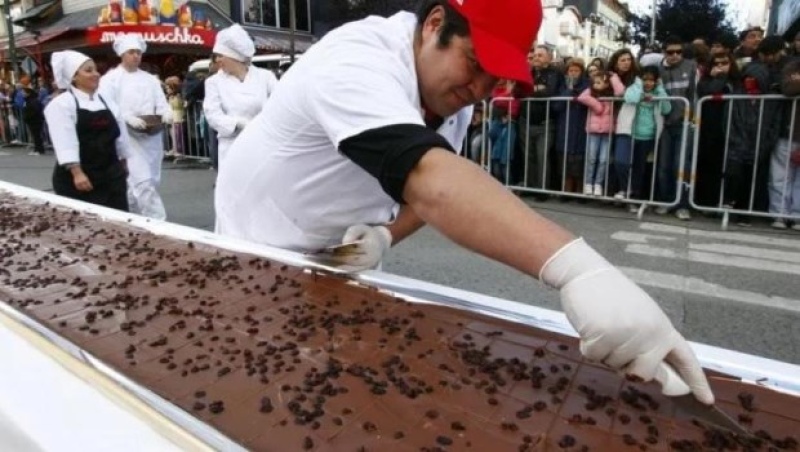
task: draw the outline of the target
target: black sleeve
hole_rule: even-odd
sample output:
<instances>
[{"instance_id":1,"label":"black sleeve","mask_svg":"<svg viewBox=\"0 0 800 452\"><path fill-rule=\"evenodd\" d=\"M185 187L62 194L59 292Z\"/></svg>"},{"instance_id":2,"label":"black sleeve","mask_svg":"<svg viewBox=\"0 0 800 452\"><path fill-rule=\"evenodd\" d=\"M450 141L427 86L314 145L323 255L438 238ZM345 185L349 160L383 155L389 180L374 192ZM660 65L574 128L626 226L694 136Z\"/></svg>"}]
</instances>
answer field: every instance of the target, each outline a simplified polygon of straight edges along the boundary
<instances>
[{"instance_id":1,"label":"black sleeve","mask_svg":"<svg viewBox=\"0 0 800 452\"><path fill-rule=\"evenodd\" d=\"M436 146L455 152L449 142L442 136L433 130L422 125L408 124L398 124L365 131L355 136L343 140L338 147L340 152L377 179L386 193L399 203L405 204L402 196L404 187L408 176L425 153Z\"/></svg>"}]
</instances>

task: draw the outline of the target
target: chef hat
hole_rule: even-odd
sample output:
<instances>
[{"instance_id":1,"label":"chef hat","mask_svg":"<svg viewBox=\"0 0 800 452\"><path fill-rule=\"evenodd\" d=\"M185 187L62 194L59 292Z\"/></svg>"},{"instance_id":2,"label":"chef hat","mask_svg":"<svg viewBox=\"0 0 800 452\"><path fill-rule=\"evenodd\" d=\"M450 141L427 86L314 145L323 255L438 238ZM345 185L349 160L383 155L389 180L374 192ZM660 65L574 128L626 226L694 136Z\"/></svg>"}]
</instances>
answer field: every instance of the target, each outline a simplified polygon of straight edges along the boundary
<instances>
[{"instance_id":1,"label":"chef hat","mask_svg":"<svg viewBox=\"0 0 800 452\"><path fill-rule=\"evenodd\" d=\"M140 34L136 33L130 33L116 38L113 45L114 50L118 56L122 56L126 52L133 49L141 51L143 53L146 51L147 47L146 43Z\"/></svg>"},{"instance_id":2,"label":"chef hat","mask_svg":"<svg viewBox=\"0 0 800 452\"><path fill-rule=\"evenodd\" d=\"M51 57L51 64L53 71L55 84L60 89L68 89L72 82L73 77L78 70L85 62L90 60L91 58L79 52L70 50L54 52Z\"/></svg>"},{"instance_id":3,"label":"chef hat","mask_svg":"<svg viewBox=\"0 0 800 452\"><path fill-rule=\"evenodd\" d=\"M233 25L218 32L216 38L215 44L213 48L213 53L220 54L239 61L244 62L252 58L255 52L255 47L252 40L246 31L238 24Z\"/></svg>"}]
</instances>

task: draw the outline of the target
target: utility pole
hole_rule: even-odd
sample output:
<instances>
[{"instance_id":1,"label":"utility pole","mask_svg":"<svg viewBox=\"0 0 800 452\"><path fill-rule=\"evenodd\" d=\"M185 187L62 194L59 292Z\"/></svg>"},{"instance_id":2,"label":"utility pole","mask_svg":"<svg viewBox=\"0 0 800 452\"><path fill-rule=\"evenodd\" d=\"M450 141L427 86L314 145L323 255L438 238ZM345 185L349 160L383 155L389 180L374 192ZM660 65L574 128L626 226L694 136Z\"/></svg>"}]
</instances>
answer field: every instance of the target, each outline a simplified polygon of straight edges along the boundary
<instances>
[{"instance_id":1,"label":"utility pole","mask_svg":"<svg viewBox=\"0 0 800 452\"><path fill-rule=\"evenodd\" d=\"M3 13L5 20L8 42L8 46L9 60L11 64L12 76L12 81L15 82L19 79L18 68L16 56L15 39L13 31L13 26L10 15L10 4L11 0L3 0Z\"/></svg>"},{"instance_id":2,"label":"utility pole","mask_svg":"<svg viewBox=\"0 0 800 452\"><path fill-rule=\"evenodd\" d=\"M650 43L651 47L655 46L656 23L657 9L657 0L653 0L652 9L651 28L650 39Z\"/></svg>"},{"instance_id":3,"label":"utility pole","mask_svg":"<svg viewBox=\"0 0 800 452\"><path fill-rule=\"evenodd\" d=\"M296 35L295 37L296 29L296 5L295 0L290 0L290 62L294 64L295 58L295 45Z\"/></svg>"}]
</instances>

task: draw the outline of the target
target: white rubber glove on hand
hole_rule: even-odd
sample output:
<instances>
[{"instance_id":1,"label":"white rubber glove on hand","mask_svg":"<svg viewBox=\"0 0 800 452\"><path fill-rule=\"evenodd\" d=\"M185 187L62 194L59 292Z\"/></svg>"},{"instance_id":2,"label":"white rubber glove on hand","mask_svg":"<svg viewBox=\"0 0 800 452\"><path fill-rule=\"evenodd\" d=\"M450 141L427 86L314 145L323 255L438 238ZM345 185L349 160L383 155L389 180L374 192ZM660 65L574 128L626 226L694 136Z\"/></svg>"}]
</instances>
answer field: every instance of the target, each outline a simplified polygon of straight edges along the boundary
<instances>
[{"instance_id":1,"label":"white rubber glove on hand","mask_svg":"<svg viewBox=\"0 0 800 452\"><path fill-rule=\"evenodd\" d=\"M392 241L392 236L390 231L384 226L371 226L362 224L349 227L343 236L342 243L349 243L358 242L359 246L355 251L344 256L337 257L338 262L349 267L357 271L376 268L380 263L386 251L391 247Z\"/></svg>"},{"instance_id":2,"label":"white rubber glove on hand","mask_svg":"<svg viewBox=\"0 0 800 452\"><path fill-rule=\"evenodd\" d=\"M660 363L665 360L674 368L691 389L697 399L707 404L713 403L714 397L707 380L695 355L687 342L652 298L581 239L575 239L553 255L541 269L539 279L549 285L560 290L562 306L570 322L581 337L580 348L585 358L602 363L616 370L637 376L649 381L654 377Z\"/></svg>"},{"instance_id":3,"label":"white rubber glove on hand","mask_svg":"<svg viewBox=\"0 0 800 452\"><path fill-rule=\"evenodd\" d=\"M146 129L147 125L145 121L139 117L133 116L129 116L125 118L125 123L132 128L138 130L142 130Z\"/></svg>"},{"instance_id":4,"label":"white rubber glove on hand","mask_svg":"<svg viewBox=\"0 0 800 452\"><path fill-rule=\"evenodd\" d=\"M166 111L166 112L162 114L162 123L165 124L170 125L172 124L174 119L171 111Z\"/></svg>"}]
</instances>

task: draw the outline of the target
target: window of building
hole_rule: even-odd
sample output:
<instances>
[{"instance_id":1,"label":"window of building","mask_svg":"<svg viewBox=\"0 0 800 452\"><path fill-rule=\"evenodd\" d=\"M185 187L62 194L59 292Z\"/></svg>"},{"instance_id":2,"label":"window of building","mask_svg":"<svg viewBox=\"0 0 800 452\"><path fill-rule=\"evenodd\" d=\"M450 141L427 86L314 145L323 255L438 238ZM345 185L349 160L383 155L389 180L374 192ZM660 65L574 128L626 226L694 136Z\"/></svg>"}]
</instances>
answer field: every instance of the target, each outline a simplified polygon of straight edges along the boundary
<instances>
[{"instance_id":1,"label":"window of building","mask_svg":"<svg viewBox=\"0 0 800 452\"><path fill-rule=\"evenodd\" d=\"M290 16L290 4L291 0L242 0L244 15L244 23L286 29L291 29ZM296 14L296 30L310 32L310 26L311 22L310 13L310 0L295 0Z\"/></svg>"}]
</instances>

